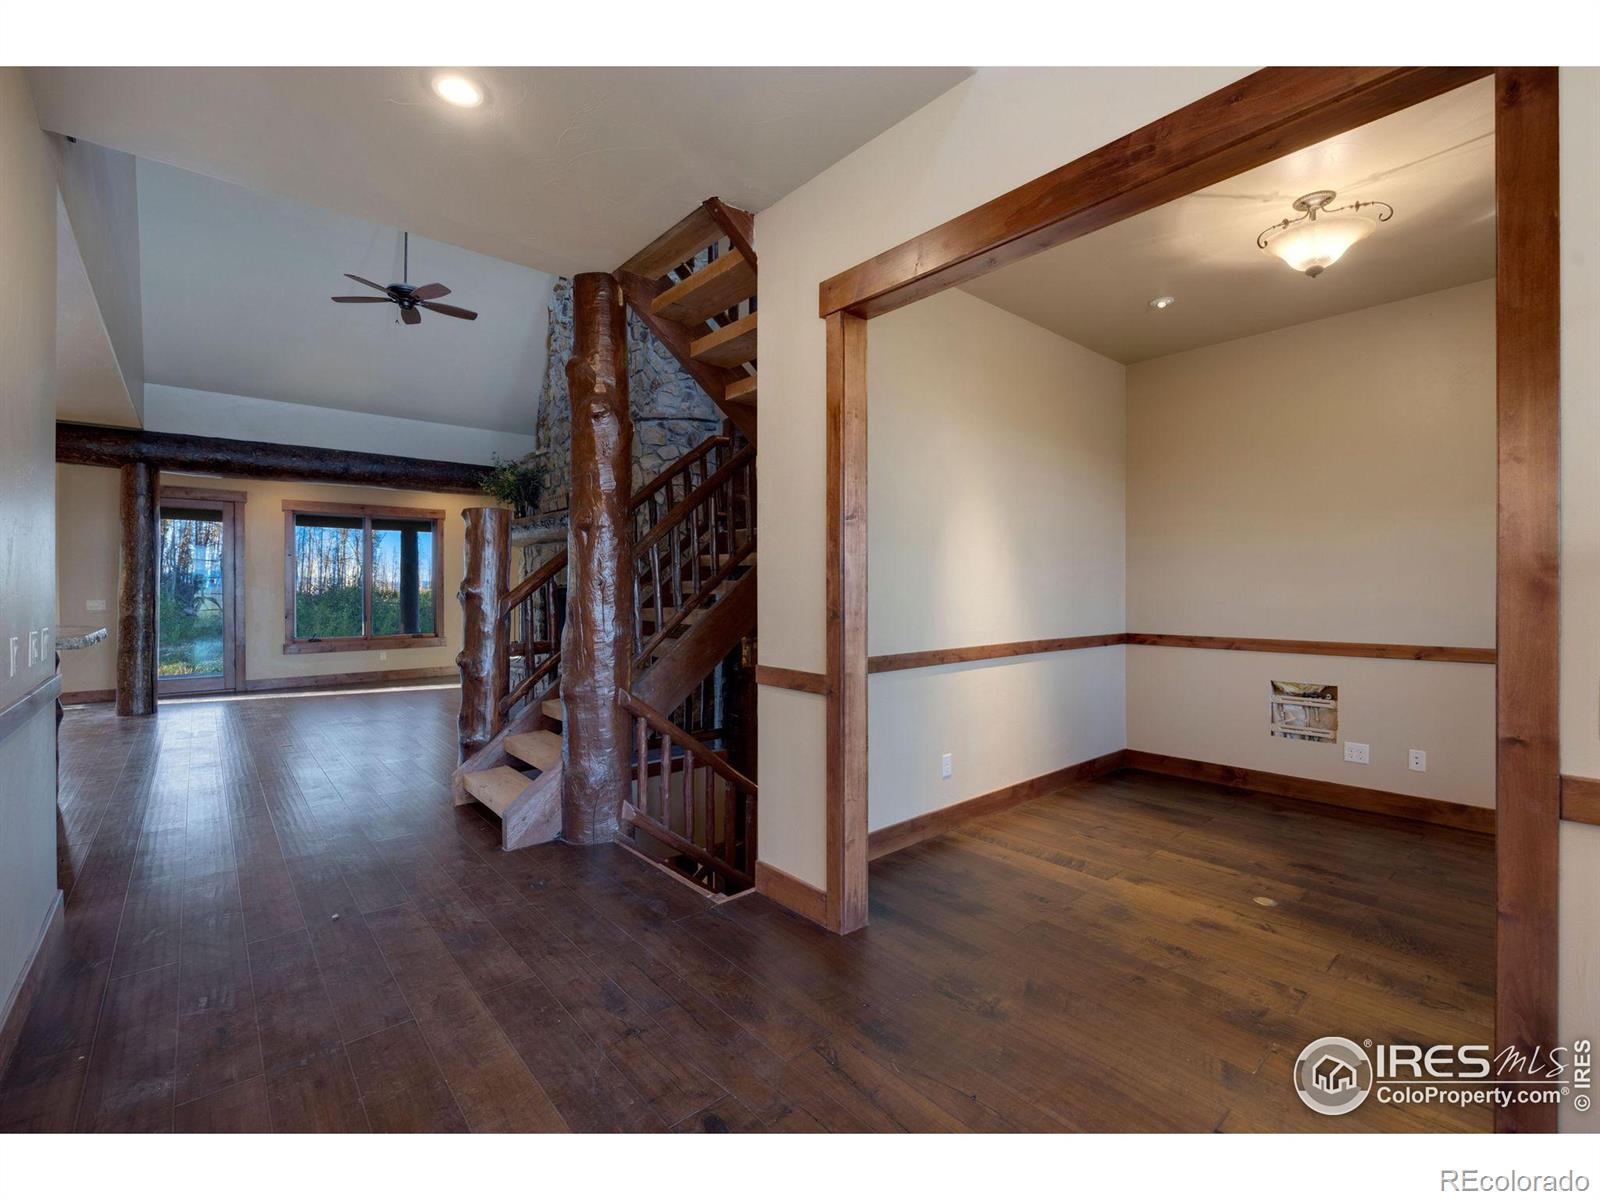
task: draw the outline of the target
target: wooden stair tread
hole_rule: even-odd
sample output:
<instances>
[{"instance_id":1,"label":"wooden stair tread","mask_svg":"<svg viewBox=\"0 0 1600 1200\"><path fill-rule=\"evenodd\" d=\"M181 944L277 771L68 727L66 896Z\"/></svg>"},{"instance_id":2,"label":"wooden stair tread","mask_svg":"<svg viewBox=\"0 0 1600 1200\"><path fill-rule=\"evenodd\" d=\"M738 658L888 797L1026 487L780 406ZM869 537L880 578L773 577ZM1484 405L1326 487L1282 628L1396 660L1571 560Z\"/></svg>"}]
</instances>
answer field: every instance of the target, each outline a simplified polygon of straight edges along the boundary
<instances>
[{"instance_id":1,"label":"wooden stair tread","mask_svg":"<svg viewBox=\"0 0 1600 1200\"><path fill-rule=\"evenodd\" d=\"M508 754L525 763L542 771L547 771L560 765L562 761L562 737L546 729L509 735L503 740L503 747Z\"/></svg>"},{"instance_id":2,"label":"wooden stair tread","mask_svg":"<svg viewBox=\"0 0 1600 1200\"><path fill-rule=\"evenodd\" d=\"M735 380L727 385L724 394L725 402L755 403L757 399L757 374L752 374L740 379Z\"/></svg>"},{"instance_id":3,"label":"wooden stair tread","mask_svg":"<svg viewBox=\"0 0 1600 1200\"><path fill-rule=\"evenodd\" d=\"M705 205L699 205L689 214L638 252L622 265L620 270L651 279L658 278L683 263L689 261L704 248L721 239L723 232Z\"/></svg>"},{"instance_id":4,"label":"wooden stair tread","mask_svg":"<svg viewBox=\"0 0 1600 1200\"><path fill-rule=\"evenodd\" d=\"M498 815L503 815L534 781L508 765L493 768L465 775L463 782L467 792Z\"/></svg>"},{"instance_id":5,"label":"wooden stair tread","mask_svg":"<svg viewBox=\"0 0 1600 1200\"><path fill-rule=\"evenodd\" d=\"M541 701L540 710L544 716L557 721L564 721L564 703L561 699L553 697Z\"/></svg>"},{"instance_id":6,"label":"wooden stair tread","mask_svg":"<svg viewBox=\"0 0 1600 1200\"><path fill-rule=\"evenodd\" d=\"M696 325L756 294L756 271L738 251L731 251L694 272L686 279L664 291L651 302L651 312L666 319L690 326Z\"/></svg>"},{"instance_id":7,"label":"wooden stair tread","mask_svg":"<svg viewBox=\"0 0 1600 1200\"><path fill-rule=\"evenodd\" d=\"M756 358L758 313L752 313L747 316L694 340L690 346L691 356L698 361L718 366L733 367Z\"/></svg>"}]
</instances>

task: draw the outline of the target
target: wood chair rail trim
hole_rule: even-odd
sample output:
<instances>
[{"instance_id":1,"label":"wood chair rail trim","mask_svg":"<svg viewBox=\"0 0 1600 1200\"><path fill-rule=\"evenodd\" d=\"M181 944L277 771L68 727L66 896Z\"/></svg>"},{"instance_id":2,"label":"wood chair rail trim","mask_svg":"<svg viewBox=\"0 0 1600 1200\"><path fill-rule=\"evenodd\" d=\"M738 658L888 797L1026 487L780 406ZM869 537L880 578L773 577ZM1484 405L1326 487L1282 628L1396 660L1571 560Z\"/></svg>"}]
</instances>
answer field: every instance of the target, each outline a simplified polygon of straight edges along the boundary
<instances>
[{"instance_id":1,"label":"wood chair rail trim","mask_svg":"<svg viewBox=\"0 0 1600 1200\"><path fill-rule=\"evenodd\" d=\"M1561 779L1560 812L1562 820L1594 825L1600 825L1600 779L1569 775L1563 775Z\"/></svg>"},{"instance_id":2,"label":"wood chair rail trim","mask_svg":"<svg viewBox=\"0 0 1600 1200\"><path fill-rule=\"evenodd\" d=\"M760 664L755 669L756 684L822 696L828 695L828 680L826 675L821 673Z\"/></svg>"}]
</instances>

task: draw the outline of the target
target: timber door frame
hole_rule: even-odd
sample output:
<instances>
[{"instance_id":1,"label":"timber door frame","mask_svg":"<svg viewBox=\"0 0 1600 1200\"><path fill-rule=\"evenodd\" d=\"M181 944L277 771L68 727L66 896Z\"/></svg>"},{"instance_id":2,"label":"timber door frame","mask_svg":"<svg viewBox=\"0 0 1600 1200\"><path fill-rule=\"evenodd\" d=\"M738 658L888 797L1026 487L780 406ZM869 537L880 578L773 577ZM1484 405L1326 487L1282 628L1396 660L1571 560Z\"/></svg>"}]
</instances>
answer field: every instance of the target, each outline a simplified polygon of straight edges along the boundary
<instances>
[{"instance_id":1,"label":"timber door frame","mask_svg":"<svg viewBox=\"0 0 1600 1200\"><path fill-rule=\"evenodd\" d=\"M1558 80L1555 68L1272 68L1259 71L821 283L818 312L827 324L826 646L827 808L826 925L845 934L867 921L867 327L871 319L1491 74L1496 81L1498 531L1497 536L1496 820L1497 824L1496 1045L1529 1048L1557 1044L1557 874L1559 839L1559 235ZM1496 1127L1504 1131L1553 1131L1556 1107L1513 1104L1496 1110Z\"/></svg>"},{"instance_id":2,"label":"timber door frame","mask_svg":"<svg viewBox=\"0 0 1600 1200\"><path fill-rule=\"evenodd\" d=\"M157 679L157 697L203 693L235 692L241 690L245 679L245 602L244 505L248 496L244 491L178 486L159 486L157 500L158 530L161 510L168 506L217 511L221 516L224 546L224 667L222 677L209 676L191 679L171 677ZM158 627L157 637L158 653L160 636Z\"/></svg>"}]
</instances>

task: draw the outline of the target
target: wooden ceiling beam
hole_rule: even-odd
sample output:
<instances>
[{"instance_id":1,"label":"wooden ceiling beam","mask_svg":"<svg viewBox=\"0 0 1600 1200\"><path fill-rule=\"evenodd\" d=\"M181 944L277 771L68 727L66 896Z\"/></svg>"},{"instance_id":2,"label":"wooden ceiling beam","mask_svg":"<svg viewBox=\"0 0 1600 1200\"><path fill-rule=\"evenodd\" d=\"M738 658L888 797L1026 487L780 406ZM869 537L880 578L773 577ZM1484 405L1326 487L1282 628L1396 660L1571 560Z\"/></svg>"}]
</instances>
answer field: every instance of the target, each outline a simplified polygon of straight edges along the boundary
<instances>
[{"instance_id":1,"label":"wooden ceiling beam","mask_svg":"<svg viewBox=\"0 0 1600 1200\"><path fill-rule=\"evenodd\" d=\"M252 479L336 483L421 491L478 494L488 466L363 452L58 422L55 459L59 463L117 468L142 462L163 471Z\"/></svg>"}]
</instances>

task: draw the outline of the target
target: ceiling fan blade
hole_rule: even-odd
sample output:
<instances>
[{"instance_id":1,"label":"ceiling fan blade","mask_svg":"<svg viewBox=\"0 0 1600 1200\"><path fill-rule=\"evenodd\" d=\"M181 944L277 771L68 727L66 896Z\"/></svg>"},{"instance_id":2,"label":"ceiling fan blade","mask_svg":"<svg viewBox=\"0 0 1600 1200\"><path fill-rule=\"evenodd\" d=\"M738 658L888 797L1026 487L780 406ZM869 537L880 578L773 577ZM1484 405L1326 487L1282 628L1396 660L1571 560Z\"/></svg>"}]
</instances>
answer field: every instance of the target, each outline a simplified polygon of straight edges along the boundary
<instances>
[{"instance_id":1,"label":"ceiling fan blade","mask_svg":"<svg viewBox=\"0 0 1600 1200\"><path fill-rule=\"evenodd\" d=\"M364 285L386 293L390 290L386 286L375 283L369 280L346 272L344 276Z\"/></svg>"},{"instance_id":2,"label":"ceiling fan blade","mask_svg":"<svg viewBox=\"0 0 1600 1200\"><path fill-rule=\"evenodd\" d=\"M421 314L416 308L403 306L401 308L401 318L404 323L408 325L418 325L421 321Z\"/></svg>"},{"instance_id":3,"label":"ceiling fan blade","mask_svg":"<svg viewBox=\"0 0 1600 1200\"><path fill-rule=\"evenodd\" d=\"M466 320L474 320L479 316L477 312L454 306L427 301L419 301L421 306L442 314Z\"/></svg>"},{"instance_id":4,"label":"ceiling fan blade","mask_svg":"<svg viewBox=\"0 0 1600 1200\"><path fill-rule=\"evenodd\" d=\"M333 296L332 301L338 303L386 303L391 302L389 298L376 296L371 297L365 296Z\"/></svg>"},{"instance_id":5,"label":"ceiling fan blade","mask_svg":"<svg viewBox=\"0 0 1600 1200\"><path fill-rule=\"evenodd\" d=\"M413 298L419 300L436 300L452 293L450 289L441 283L429 283L414 289L412 293Z\"/></svg>"}]
</instances>

